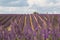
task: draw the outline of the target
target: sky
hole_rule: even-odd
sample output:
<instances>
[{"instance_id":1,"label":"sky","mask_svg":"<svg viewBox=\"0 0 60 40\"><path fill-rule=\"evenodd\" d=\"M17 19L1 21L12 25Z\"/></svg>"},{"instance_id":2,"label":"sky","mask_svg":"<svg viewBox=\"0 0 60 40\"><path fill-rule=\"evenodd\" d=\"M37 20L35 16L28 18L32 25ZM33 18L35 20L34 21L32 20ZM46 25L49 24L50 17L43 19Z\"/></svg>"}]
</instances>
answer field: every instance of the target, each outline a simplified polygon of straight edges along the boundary
<instances>
[{"instance_id":1,"label":"sky","mask_svg":"<svg viewBox=\"0 0 60 40\"><path fill-rule=\"evenodd\" d=\"M30 14L34 12L43 13L47 13L47 12L51 14L52 13L60 13L60 0L0 0L0 13L14 13L18 14L16 13L25 14L23 13L28 14Z\"/></svg>"}]
</instances>

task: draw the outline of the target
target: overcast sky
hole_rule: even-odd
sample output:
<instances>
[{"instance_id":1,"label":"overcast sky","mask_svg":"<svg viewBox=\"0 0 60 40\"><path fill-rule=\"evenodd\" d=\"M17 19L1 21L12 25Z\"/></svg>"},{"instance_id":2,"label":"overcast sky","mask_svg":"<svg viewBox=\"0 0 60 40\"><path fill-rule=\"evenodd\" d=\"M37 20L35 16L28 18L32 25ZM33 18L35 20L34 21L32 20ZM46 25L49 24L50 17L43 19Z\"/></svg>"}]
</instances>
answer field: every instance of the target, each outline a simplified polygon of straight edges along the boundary
<instances>
[{"instance_id":1,"label":"overcast sky","mask_svg":"<svg viewBox=\"0 0 60 40\"><path fill-rule=\"evenodd\" d=\"M0 13L24 13L28 14L29 12L29 14L35 12L35 11L41 13L47 13L45 12L54 13L60 13L60 0L0 0Z\"/></svg>"}]
</instances>

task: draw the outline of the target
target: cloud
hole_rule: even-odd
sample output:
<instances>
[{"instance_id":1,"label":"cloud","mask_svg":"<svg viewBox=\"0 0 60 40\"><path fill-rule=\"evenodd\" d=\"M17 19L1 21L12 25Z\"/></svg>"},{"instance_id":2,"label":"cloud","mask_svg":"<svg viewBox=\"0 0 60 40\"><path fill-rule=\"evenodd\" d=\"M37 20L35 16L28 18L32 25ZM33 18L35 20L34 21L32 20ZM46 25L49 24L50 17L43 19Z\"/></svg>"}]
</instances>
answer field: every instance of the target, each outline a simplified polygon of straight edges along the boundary
<instances>
[{"instance_id":1,"label":"cloud","mask_svg":"<svg viewBox=\"0 0 60 40\"><path fill-rule=\"evenodd\" d=\"M60 9L60 0L7 0L3 1L5 0L0 0L0 12L3 13L24 13L22 14L27 13L31 13L35 11L41 13L39 12L43 13L50 12L51 13L52 12L59 13Z\"/></svg>"},{"instance_id":2,"label":"cloud","mask_svg":"<svg viewBox=\"0 0 60 40\"><path fill-rule=\"evenodd\" d=\"M12 6L10 7L14 6L15 8L15 6L19 7L26 6L32 7L34 5L41 7L49 7L60 6L60 0L0 0L0 6Z\"/></svg>"},{"instance_id":3,"label":"cloud","mask_svg":"<svg viewBox=\"0 0 60 40\"><path fill-rule=\"evenodd\" d=\"M12 6L16 7L16 6L20 7L24 6L28 6L27 1L28 0L1 0L3 1L0 0L0 6L11 6L12 8Z\"/></svg>"},{"instance_id":4,"label":"cloud","mask_svg":"<svg viewBox=\"0 0 60 40\"><path fill-rule=\"evenodd\" d=\"M30 6L34 5L45 6L47 4L47 0L29 0L27 1Z\"/></svg>"},{"instance_id":5,"label":"cloud","mask_svg":"<svg viewBox=\"0 0 60 40\"><path fill-rule=\"evenodd\" d=\"M27 1L31 8L34 4L35 5L41 7L51 7L60 6L60 0L55 0L55 2L53 1L49 1L51 0L47 1L49 0L29 0Z\"/></svg>"},{"instance_id":6,"label":"cloud","mask_svg":"<svg viewBox=\"0 0 60 40\"><path fill-rule=\"evenodd\" d=\"M13 4L17 4L21 1L19 0L15 0L17 1L12 1L8 3L12 5Z\"/></svg>"},{"instance_id":7,"label":"cloud","mask_svg":"<svg viewBox=\"0 0 60 40\"><path fill-rule=\"evenodd\" d=\"M19 13L23 14L25 13L28 14L29 13L30 14L35 11L37 11L28 7L1 7L0 5L0 13L14 13L15 14L16 13L21 14Z\"/></svg>"},{"instance_id":8,"label":"cloud","mask_svg":"<svg viewBox=\"0 0 60 40\"><path fill-rule=\"evenodd\" d=\"M52 8L47 8L49 9L45 8L47 9L43 8L40 8L43 10L37 9L39 10L27 7L4 7L0 6L0 15L1 13L6 14L31 14L36 11L37 12L39 12L40 14L43 13L47 13L48 12L50 14L54 13L54 14L59 13L58 9L59 11L59 8L54 8L52 11ZM42 13L40 13L40 12L41 12Z\"/></svg>"}]
</instances>

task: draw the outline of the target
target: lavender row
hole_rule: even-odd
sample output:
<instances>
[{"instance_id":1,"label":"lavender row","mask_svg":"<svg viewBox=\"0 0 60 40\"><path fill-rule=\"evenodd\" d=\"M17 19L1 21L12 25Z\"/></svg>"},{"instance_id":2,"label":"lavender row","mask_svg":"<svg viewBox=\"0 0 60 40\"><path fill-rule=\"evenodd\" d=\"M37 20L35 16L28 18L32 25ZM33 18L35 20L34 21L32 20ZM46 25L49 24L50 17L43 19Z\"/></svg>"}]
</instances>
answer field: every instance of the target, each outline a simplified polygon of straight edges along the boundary
<instances>
[{"instance_id":1,"label":"lavender row","mask_svg":"<svg viewBox=\"0 0 60 40\"><path fill-rule=\"evenodd\" d=\"M11 16L10 14L10 16L6 16L6 15L1 17L0 15L0 25L1 23L0 28L0 40L60 40L60 17L59 19L60 15L47 15L33 14L29 15L31 14L28 15L21 15L23 16L19 15L21 16L17 15L19 16L15 15Z\"/></svg>"}]
</instances>

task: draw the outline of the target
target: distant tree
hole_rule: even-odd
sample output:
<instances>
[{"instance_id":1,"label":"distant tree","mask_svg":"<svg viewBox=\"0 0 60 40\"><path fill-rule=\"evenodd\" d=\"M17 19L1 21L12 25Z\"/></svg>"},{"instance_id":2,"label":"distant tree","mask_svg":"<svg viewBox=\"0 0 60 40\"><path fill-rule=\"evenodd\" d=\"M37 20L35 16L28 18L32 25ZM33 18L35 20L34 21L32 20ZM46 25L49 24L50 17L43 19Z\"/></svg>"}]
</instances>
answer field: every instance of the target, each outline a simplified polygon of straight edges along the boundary
<instances>
[{"instance_id":1,"label":"distant tree","mask_svg":"<svg viewBox=\"0 0 60 40\"><path fill-rule=\"evenodd\" d=\"M34 14L38 14L38 12L33 12Z\"/></svg>"}]
</instances>

